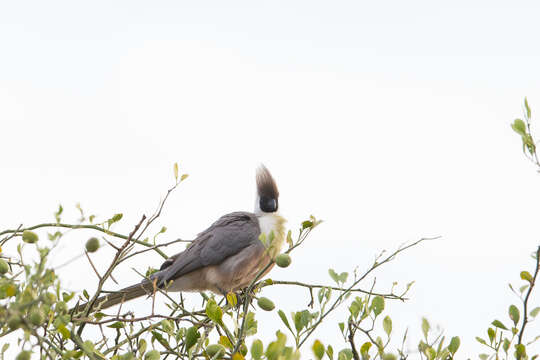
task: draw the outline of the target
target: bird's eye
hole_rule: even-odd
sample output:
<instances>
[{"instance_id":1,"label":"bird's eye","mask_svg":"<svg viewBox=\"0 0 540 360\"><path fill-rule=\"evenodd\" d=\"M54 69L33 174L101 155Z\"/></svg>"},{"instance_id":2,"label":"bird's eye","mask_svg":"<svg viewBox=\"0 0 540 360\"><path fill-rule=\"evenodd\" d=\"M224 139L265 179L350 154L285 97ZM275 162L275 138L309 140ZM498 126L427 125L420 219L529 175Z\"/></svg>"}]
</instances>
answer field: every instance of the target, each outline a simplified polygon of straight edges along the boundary
<instances>
[{"instance_id":1,"label":"bird's eye","mask_svg":"<svg viewBox=\"0 0 540 360\"><path fill-rule=\"evenodd\" d=\"M263 196L260 200L260 209L264 212L273 212L277 211L278 205L277 200Z\"/></svg>"}]
</instances>

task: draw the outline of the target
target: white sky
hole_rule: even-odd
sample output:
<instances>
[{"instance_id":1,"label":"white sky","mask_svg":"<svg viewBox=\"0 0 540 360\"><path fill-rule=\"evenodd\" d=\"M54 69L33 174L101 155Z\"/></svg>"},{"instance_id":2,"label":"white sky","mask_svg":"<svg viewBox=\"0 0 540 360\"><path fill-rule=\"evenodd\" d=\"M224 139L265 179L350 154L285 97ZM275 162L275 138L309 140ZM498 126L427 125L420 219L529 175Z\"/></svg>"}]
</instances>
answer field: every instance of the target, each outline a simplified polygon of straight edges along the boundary
<instances>
[{"instance_id":1,"label":"white sky","mask_svg":"<svg viewBox=\"0 0 540 360\"><path fill-rule=\"evenodd\" d=\"M357 2L287 1L205 2L143 1L37 2L3 2L0 6L0 83L1 229L49 221L59 202L65 206L68 218L75 219L74 204L79 201L86 210L105 218L119 211L126 217L116 230L127 232L143 213L150 213L172 181L172 164L176 161L191 176L171 198L160 224L169 227L162 239L191 238L225 212L252 209L254 194L254 168L263 161L279 183L281 209L293 229L311 213L325 220L303 248L293 253L293 266L272 271L272 278L330 283L328 267L341 271L366 268L377 252L423 237L441 235L443 239L414 249L377 274L379 290L388 290L393 280L403 284L416 279L409 303L387 305L396 331L419 335L422 315L445 328L448 336L461 335L461 357L475 357L482 349L473 336L485 336L488 324L497 317L508 324L507 307L516 301L506 284L519 284L519 271L533 267L529 255L539 243L537 212L540 195L540 176L520 152L520 141L508 124L521 114L522 97L528 96L534 115L540 110L539 8L535 2L406 1ZM274 288L263 293L278 302L287 313L307 304L308 293ZM96 286L87 264L63 269L67 287L76 290ZM87 233L69 237L53 264L81 252ZM336 317L315 336L340 349ZM271 337L279 318L275 312L259 317L260 335ZM127 283L138 278L128 267L115 276ZM133 305L146 312L148 304L142 301ZM527 333L538 335L540 326L532 326ZM159 257L146 258L157 266Z\"/></svg>"}]
</instances>

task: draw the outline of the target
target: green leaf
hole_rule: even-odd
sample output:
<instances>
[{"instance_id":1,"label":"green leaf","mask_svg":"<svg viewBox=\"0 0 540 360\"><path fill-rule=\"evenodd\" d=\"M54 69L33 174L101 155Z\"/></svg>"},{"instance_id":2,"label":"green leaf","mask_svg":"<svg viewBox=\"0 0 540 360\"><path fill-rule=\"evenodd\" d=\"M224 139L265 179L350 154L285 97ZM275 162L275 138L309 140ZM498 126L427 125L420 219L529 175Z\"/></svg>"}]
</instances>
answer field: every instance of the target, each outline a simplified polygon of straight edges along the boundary
<instances>
[{"instance_id":1,"label":"green leaf","mask_svg":"<svg viewBox=\"0 0 540 360\"><path fill-rule=\"evenodd\" d=\"M253 335L257 333L258 323L255 319L255 313L251 311L246 315L245 330L246 337L247 336Z\"/></svg>"},{"instance_id":2,"label":"green leaf","mask_svg":"<svg viewBox=\"0 0 540 360\"><path fill-rule=\"evenodd\" d=\"M338 360L351 360L353 356L352 352L351 350L346 348L346 349L341 350L338 355Z\"/></svg>"},{"instance_id":3,"label":"green leaf","mask_svg":"<svg viewBox=\"0 0 540 360\"><path fill-rule=\"evenodd\" d=\"M479 354L479 358L482 360L487 360L489 356L486 354Z\"/></svg>"},{"instance_id":4,"label":"green leaf","mask_svg":"<svg viewBox=\"0 0 540 360\"><path fill-rule=\"evenodd\" d=\"M58 332L61 334L63 339L66 340L71 338L71 334L69 330L62 324L57 327Z\"/></svg>"},{"instance_id":5,"label":"green leaf","mask_svg":"<svg viewBox=\"0 0 540 360\"><path fill-rule=\"evenodd\" d=\"M511 305L509 308L509 316L512 321L513 321L514 325L515 327L519 321L520 317L520 313L518 309L515 305Z\"/></svg>"},{"instance_id":6,"label":"green leaf","mask_svg":"<svg viewBox=\"0 0 540 360\"><path fill-rule=\"evenodd\" d=\"M308 325L310 318L310 316L309 311L305 310L301 310L303 311L296 312L293 317L296 330L299 332Z\"/></svg>"},{"instance_id":7,"label":"green leaf","mask_svg":"<svg viewBox=\"0 0 540 360\"><path fill-rule=\"evenodd\" d=\"M479 337L475 337L476 340L480 343L484 345L487 345L486 341L483 339Z\"/></svg>"},{"instance_id":8,"label":"green leaf","mask_svg":"<svg viewBox=\"0 0 540 360\"><path fill-rule=\"evenodd\" d=\"M159 360L160 358L160 352L157 350L151 350L145 355L144 359L147 360Z\"/></svg>"},{"instance_id":9,"label":"green leaf","mask_svg":"<svg viewBox=\"0 0 540 360\"><path fill-rule=\"evenodd\" d=\"M503 351L504 349L505 353L507 353L510 346L510 342L506 337L503 342Z\"/></svg>"},{"instance_id":10,"label":"green leaf","mask_svg":"<svg viewBox=\"0 0 540 360\"><path fill-rule=\"evenodd\" d=\"M520 119L515 119L513 124L511 124L512 129L517 133L523 136L525 136L527 132L526 127L526 125L524 121Z\"/></svg>"},{"instance_id":11,"label":"green leaf","mask_svg":"<svg viewBox=\"0 0 540 360\"><path fill-rule=\"evenodd\" d=\"M325 348L323 344L318 340L315 340L315 341L312 347L313 353L314 353L316 358L320 360L321 359L322 359L325 353Z\"/></svg>"},{"instance_id":12,"label":"green leaf","mask_svg":"<svg viewBox=\"0 0 540 360\"><path fill-rule=\"evenodd\" d=\"M348 273L346 272L342 272L339 276L339 280L341 283L345 283L346 282L348 277Z\"/></svg>"},{"instance_id":13,"label":"green leaf","mask_svg":"<svg viewBox=\"0 0 540 360\"><path fill-rule=\"evenodd\" d=\"M115 322L107 326L108 328L112 328L117 329L122 328L126 325L122 322L118 321L116 322Z\"/></svg>"},{"instance_id":14,"label":"green leaf","mask_svg":"<svg viewBox=\"0 0 540 360\"><path fill-rule=\"evenodd\" d=\"M261 359L264 350L262 341L258 339L257 339L253 341L251 348L251 353L252 357L256 360Z\"/></svg>"},{"instance_id":15,"label":"green leaf","mask_svg":"<svg viewBox=\"0 0 540 360\"><path fill-rule=\"evenodd\" d=\"M61 215L63 211L63 208L61 204L60 204L58 209L56 213L55 211L55 218L57 223L60 223L61 219Z\"/></svg>"},{"instance_id":16,"label":"green leaf","mask_svg":"<svg viewBox=\"0 0 540 360\"><path fill-rule=\"evenodd\" d=\"M111 218L107 220L107 223L109 227L113 224L121 220L123 216L123 214L121 213L117 213Z\"/></svg>"},{"instance_id":17,"label":"green leaf","mask_svg":"<svg viewBox=\"0 0 540 360\"><path fill-rule=\"evenodd\" d=\"M533 281L533 278L531 274L527 271L522 271L520 274L520 278L529 282L530 283L534 282Z\"/></svg>"},{"instance_id":18,"label":"green leaf","mask_svg":"<svg viewBox=\"0 0 540 360\"><path fill-rule=\"evenodd\" d=\"M309 221L306 221L302 222L302 229L312 228L311 227L313 226L313 222L308 220Z\"/></svg>"},{"instance_id":19,"label":"green leaf","mask_svg":"<svg viewBox=\"0 0 540 360\"><path fill-rule=\"evenodd\" d=\"M524 99L524 104L526 111L527 118L531 119L531 110L528 103L526 96Z\"/></svg>"},{"instance_id":20,"label":"green leaf","mask_svg":"<svg viewBox=\"0 0 540 360\"><path fill-rule=\"evenodd\" d=\"M384 302L384 298L381 296L375 296L372 301L372 302L371 306L376 317L377 316L383 311L385 306Z\"/></svg>"},{"instance_id":21,"label":"green leaf","mask_svg":"<svg viewBox=\"0 0 540 360\"><path fill-rule=\"evenodd\" d=\"M279 310L278 313L279 316L288 329L292 332L292 330L290 326L287 318L285 314L282 310Z\"/></svg>"},{"instance_id":22,"label":"green leaf","mask_svg":"<svg viewBox=\"0 0 540 360\"><path fill-rule=\"evenodd\" d=\"M383 328L387 335L390 336L390 334L392 331L392 322L391 318L387 315L383 320Z\"/></svg>"},{"instance_id":23,"label":"green leaf","mask_svg":"<svg viewBox=\"0 0 540 360\"><path fill-rule=\"evenodd\" d=\"M221 307L218 306L214 299L210 299L207 303L206 308L206 313L209 318L216 323L221 324L222 320L222 317L223 313Z\"/></svg>"},{"instance_id":24,"label":"green leaf","mask_svg":"<svg viewBox=\"0 0 540 360\"><path fill-rule=\"evenodd\" d=\"M198 332L196 326L195 328L194 326L189 328L186 332L185 339L185 344L186 350L188 350L196 344L200 336L199 332Z\"/></svg>"},{"instance_id":25,"label":"green leaf","mask_svg":"<svg viewBox=\"0 0 540 360\"><path fill-rule=\"evenodd\" d=\"M427 356L428 360L434 360L436 357L436 352L432 347L428 346L424 351L424 354Z\"/></svg>"},{"instance_id":26,"label":"green leaf","mask_svg":"<svg viewBox=\"0 0 540 360\"><path fill-rule=\"evenodd\" d=\"M218 343L224 346L225 348L232 349L233 347L230 341L227 336L221 335L219 339Z\"/></svg>"},{"instance_id":27,"label":"green leaf","mask_svg":"<svg viewBox=\"0 0 540 360\"><path fill-rule=\"evenodd\" d=\"M540 307L538 307L534 308L534 309L530 311L530 316L534 318L535 317L540 313Z\"/></svg>"},{"instance_id":28,"label":"green leaf","mask_svg":"<svg viewBox=\"0 0 540 360\"><path fill-rule=\"evenodd\" d=\"M498 320L494 320L492 323L493 326L494 324L494 326L505 330L509 330L507 328L502 322Z\"/></svg>"},{"instance_id":29,"label":"green leaf","mask_svg":"<svg viewBox=\"0 0 540 360\"><path fill-rule=\"evenodd\" d=\"M492 344L495 338L495 336L496 334L494 329L490 327L489 329L488 327L487 333L488 331L488 335L490 342L490 344Z\"/></svg>"},{"instance_id":30,"label":"green leaf","mask_svg":"<svg viewBox=\"0 0 540 360\"><path fill-rule=\"evenodd\" d=\"M449 352L453 355L456 353L459 348L460 344L460 338L457 336L454 337L453 336L448 347Z\"/></svg>"},{"instance_id":31,"label":"green leaf","mask_svg":"<svg viewBox=\"0 0 540 360\"><path fill-rule=\"evenodd\" d=\"M360 351L360 352L363 358L368 358L368 354L370 349L372 345L372 343L370 342L366 342L361 346Z\"/></svg>"},{"instance_id":32,"label":"green leaf","mask_svg":"<svg viewBox=\"0 0 540 360\"><path fill-rule=\"evenodd\" d=\"M421 326L424 337L427 341L427 338L430 328L431 330L430 325L428 321L424 316L422 319L422 324Z\"/></svg>"},{"instance_id":33,"label":"green leaf","mask_svg":"<svg viewBox=\"0 0 540 360\"><path fill-rule=\"evenodd\" d=\"M516 344L516 358L519 359L517 360L526 358L526 349L524 345L522 344Z\"/></svg>"},{"instance_id":34,"label":"green leaf","mask_svg":"<svg viewBox=\"0 0 540 360\"><path fill-rule=\"evenodd\" d=\"M334 352L332 346L330 345L329 344L326 350L326 353L329 359L332 360L333 360L333 356Z\"/></svg>"},{"instance_id":35,"label":"green leaf","mask_svg":"<svg viewBox=\"0 0 540 360\"><path fill-rule=\"evenodd\" d=\"M335 282L339 284L339 276L333 269L329 269L328 272L331 277Z\"/></svg>"},{"instance_id":36,"label":"green leaf","mask_svg":"<svg viewBox=\"0 0 540 360\"><path fill-rule=\"evenodd\" d=\"M236 307L237 303L238 303L236 294L232 292L230 292L226 294L227 301L232 307Z\"/></svg>"},{"instance_id":37,"label":"green leaf","mask_svg":"<svg viewBox=\"0 0 540 360\"><path fill-rule=\"evenodd\" d=\"M143 355L146 351L147 347L147 343L146 340L142 339L141 339L138 344L138 350L139 354Z\"/></svg>"}]
</instances>

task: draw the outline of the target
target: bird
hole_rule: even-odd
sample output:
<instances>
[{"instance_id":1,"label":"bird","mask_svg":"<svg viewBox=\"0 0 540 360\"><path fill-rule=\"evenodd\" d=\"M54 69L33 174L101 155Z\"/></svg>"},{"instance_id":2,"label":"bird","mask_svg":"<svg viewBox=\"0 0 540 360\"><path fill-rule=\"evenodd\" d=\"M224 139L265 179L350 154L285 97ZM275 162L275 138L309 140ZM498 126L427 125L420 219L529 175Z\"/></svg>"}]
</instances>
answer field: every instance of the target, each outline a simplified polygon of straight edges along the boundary
<instances>
[{"instance_id":1,"label":"bird","mask_svg":"<svg viewBox=\"0 0 540 360\"><path fill-rule=\"evenodd\" d=\"M99 298L94 302L93 308L101 310L146 295L152 295L157 288L175 292L197 292L210 291L219 295L224 295L241 290L249 286L259 273L266 268L260 276L266 275L274 265L270 260L280 251L285 240L285 218L279 214L279 194L277 186L270 172L264 165L260 165L256 172L256 198L254 212L237 211L224 215L199 234L185 250L165 260L158 271L140 282ZM264 238L270 237L272 241L269 250L261 240L261 233ZM87 303L78 308L85 309Z\"/></svg>"}]
</instances>

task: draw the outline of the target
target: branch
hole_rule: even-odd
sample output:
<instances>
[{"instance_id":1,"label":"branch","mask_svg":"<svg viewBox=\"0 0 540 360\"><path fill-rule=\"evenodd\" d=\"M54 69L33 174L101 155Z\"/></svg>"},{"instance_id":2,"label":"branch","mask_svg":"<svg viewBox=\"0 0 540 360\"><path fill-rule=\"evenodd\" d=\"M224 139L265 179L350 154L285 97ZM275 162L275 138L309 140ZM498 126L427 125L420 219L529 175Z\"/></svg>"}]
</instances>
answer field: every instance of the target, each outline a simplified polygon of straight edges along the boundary
<instances>
[{"instance_id":1,"label":"branch","mask_svg":"<svg viewBox=\"0 0 540 360\"><path fill-rule=\"evenodd\" d=\"M526 325L528 322L527 310L528 302L530 295L536 282L537 277L539 272L540 262L540 245L536 252L536 266L532 281L531 280L530 285L524 300L523 301L523 306L524 310L523 321L518 337L518 344L522 344L522 339L525 329Z\"/></svg>"},{"instance_id":2,"label":"branch","mask_svg":"<svg viewBox=\"0 0 540 360\"><path fill-rule=\"evenodd\" d=\"M126 240L128 239L128 236L111 231L101 227L97 225L85 225L81 224L79 225L59 223L44 223L25 228L20 227L15 230L5 230L0 232L0 236L6 234L12 234L13 237L21 233L25 230L32 230L45 227L67 228L72 229L89 229L99 231L111 236ZM137 239L134 239L133 242L148 247L153 247L153 245ZM163 258L167 259L169 257L167 255L157 248L153 249L160 254ZM1 245L11 237L7 237L9 238L4 239Z\"/></svg>"},{"instance_id":3,"label":"branch","mask_svg":"<svg viewBox=\"0 0 540 360\"><path fill-rule=\"evenodd\" d=\"M304 287L311 289L318 288L328 288L333 290L337 290L339 291L344 289L333 286L328 286L316 284L308 284L295 281L290 281L272 280L273 283L261 282L259 287L262 288L269 286L276 285L290 285ZM359 292L370 295L379 296L392 300L399 300L404 301L409 299L392 293L388 294L377 293L365 290L358 288L354 288L349 291L354 292Z\"/></svg>"}]
</instances>

